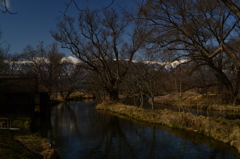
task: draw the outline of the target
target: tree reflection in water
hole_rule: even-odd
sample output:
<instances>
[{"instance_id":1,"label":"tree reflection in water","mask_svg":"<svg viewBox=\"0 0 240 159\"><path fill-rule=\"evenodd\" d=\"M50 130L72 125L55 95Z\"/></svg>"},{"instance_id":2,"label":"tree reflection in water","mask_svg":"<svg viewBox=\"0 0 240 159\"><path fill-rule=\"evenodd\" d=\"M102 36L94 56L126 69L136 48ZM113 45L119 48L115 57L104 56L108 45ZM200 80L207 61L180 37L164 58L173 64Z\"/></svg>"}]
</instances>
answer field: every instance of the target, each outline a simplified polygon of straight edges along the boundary
<instances>
[{"instance_id":1,"label":"tree reflection in water","mask_svg":"<svg viewBox=\"0 0 240 159\"><path fill-rule=\"evenodd\" d=\"M141 159L152 158L164 158L162 159L172 158L240 158L236 150L226 145L194 133L182 130L156 126L147 126L146 124L138 123L104 113L97 112L95 109L96 103L94 102L82 102L76 103L76 102L58 106L54 108L53 107L51 120L53 128L49 132L49 138L52 140L53 146L59 150L59 155L64 159L76 159L81 158L85 159L94 158L129 158L133 159L137 158Z\"/></svg>"}]
</instances>

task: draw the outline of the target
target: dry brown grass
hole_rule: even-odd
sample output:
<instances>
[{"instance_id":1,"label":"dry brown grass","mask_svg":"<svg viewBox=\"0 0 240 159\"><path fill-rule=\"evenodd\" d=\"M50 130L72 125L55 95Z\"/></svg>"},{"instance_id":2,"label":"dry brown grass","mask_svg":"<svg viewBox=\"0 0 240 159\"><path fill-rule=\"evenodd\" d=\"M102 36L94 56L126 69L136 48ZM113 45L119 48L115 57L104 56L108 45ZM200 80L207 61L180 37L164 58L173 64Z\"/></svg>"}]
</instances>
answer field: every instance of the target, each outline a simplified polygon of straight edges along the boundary
<instances>
[{"instance_id":1,"label":"dry brown grass","mask_svg":"<svg viewBox=\"0 0 240 159\"><path fill-rule=\"evenodd\" d=\"M49 141L45 138L43 138L36 134L25 134L23 135L16 135L15 138L16 139L19 141L26 147L33 152L37 154L38 154L42 155L44 159L51 159L55 158L56 154L55 149L51 148L49 144Z\"/></svg>"},{"instance_id":2,"label":"dry brown grass","mask_svg":"<svg viewBox=\"0 0 240 159\"><path fill-rule=\"evenodd\" d=\"M99 110L109 111L125 117L132 118L132 119L150 123L155 124L159 124L174 128L178 128L196 132L197 133L210 137L222 142L227 143L237 148L240 153L240 120L228 120L223 118L219 118L199 116L194 115L190 113L179 112L175 112L168 110L154 110L144 109L139 107L131 106L126 105L117 103L107 103L97 105L96 109Z\"/></svg>"},{"instance_id":3,"label":"dry brown grass","mask_svg":"<svg viewBox=\"0 0 240 159\"><path fill-rule=\"evenodd\" d=\"M11 147L11 143L18 145L14 148L8 150L4 155L7 156L11 155L11 153L14 153L15 149L19 151L19 156L15 156L14 158L30 158L25 156L33 155L35 157L29 157L32 158L37 158L52 159L57 158L57 155L54 149L50 147L50 144L47 138L42 138L39 134L35 134L31 133L29 126L30 122L30 118L26 117L20 117L20 116L14 121L13 126L14 127L20 128L20 130L15 132L14 133L14 138L9 137L8 142L4 143L2 139L2 143L8 146L6 147ZM9 132L4 132L7 134L1 134L3 138L7 138L7 135L12 134ZM0 155L1 157L1 152ZM0 140L1 141L1 137Z\"/></svg>"},{"instance_id":4,"label":"dry brown grass","mask_svg":"<svg viewBox=\"0 0 240 159\"><path fill-rule=\"evenodd\" d=\"M201 109L215 110L222 111L229 111L240 112L240 107L239 105L223 104L218 96L214 94L200 94L192 92L184 92L181 98L180 98L178 93L169 94L162 96L155 97L155 103L158 104L170 105L176 107L185 107Z\"/></svg>"}]
</instances>

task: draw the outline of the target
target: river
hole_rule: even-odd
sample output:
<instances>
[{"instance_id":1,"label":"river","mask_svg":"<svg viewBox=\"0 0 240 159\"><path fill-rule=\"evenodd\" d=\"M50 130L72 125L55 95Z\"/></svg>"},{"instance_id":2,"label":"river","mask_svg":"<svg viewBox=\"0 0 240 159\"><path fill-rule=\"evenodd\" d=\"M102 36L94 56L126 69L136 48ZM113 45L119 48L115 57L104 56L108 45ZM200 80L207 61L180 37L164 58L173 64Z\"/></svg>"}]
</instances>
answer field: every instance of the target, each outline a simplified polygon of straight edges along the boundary
<instances>
[{"instance_id":1,"label":"river","mask_svg":"<svg viewBox=\"0 0 240 159\"><path fill-rule=\"evenodd\" d=\"M148 125L141 123L136 123L130 120L122 119L103 112L98 112L95 110L96 102L70 102L72 103L63 104L53 107L51 118L51 127L48 131L48 137L51 142L53 147L57 150L62 159L97 159L101 158L118 159L122 158L127 159L149 159L153 158L160 159L191 159L195 158L202 159L213 159L217 158L222 159L240 159L240 155L234 148L222 143L195 133L177 129L172 129L167 127L154 125Z\"/></svg>"}]
</instances>

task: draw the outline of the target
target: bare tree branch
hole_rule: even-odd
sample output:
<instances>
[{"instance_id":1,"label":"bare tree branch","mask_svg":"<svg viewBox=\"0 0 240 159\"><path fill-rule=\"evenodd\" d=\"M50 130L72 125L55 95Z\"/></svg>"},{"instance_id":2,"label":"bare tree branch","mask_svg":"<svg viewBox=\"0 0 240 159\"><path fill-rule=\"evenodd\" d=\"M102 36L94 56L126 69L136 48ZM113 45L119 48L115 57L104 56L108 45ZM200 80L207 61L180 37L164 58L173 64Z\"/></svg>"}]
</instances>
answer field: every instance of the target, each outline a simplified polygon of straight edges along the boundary
<instances>
[{"instance_id":1,"label":"bare tree branch","mask_svg":"<svg viewBox=\"0 0 240 159\"><path fill-rule=\"evenodd\" d=\"M17 12L13 12L9 11L9 8L8 8L6 0L0 0L0 2L2 2L4 6L4 8L5 10L1 12L3 13L16 14L17 14Z\"/></svg>"},{"instance_id":2,"label":"bare tree branch","mask_svg":"<svg viewBox=\"0 0 240 159\"><path fill-rule=\"evenodd\" d=\"M74 5L78 11L83 11L85 10L81 10L78 5L76 1L77 0L71 0L67 3L65 3L66 8L65 8L64 12L61 11L60 10L61 14L62 12L65 17L68 10L71 5ZM112 0L110 4L106 7L104 7L104 9L108 9L114 2L116 0Z\"/></svg>"},{"instance_id":3,"label":"bare tree branch","mask_svg":"<svg viewBox=\"0 0 240 159\"><path fill-rule=\"evenodd\" d=\"M112 0L112 2L106 7L103 8L106 9L110 7L114 2L116 0Z\"/></svg>"},{"instance_id":4,"label":"bare tree branch","mask_svg":"<svg viewBox=\"0 0 240 159\"><path fill-rule=\"evenodd\" d=\"M231 0L220 0L236 15L236 17L237 15L239 19L240 17L240 7L239 7Z\"/></svg>"},{"instance_id":5,"label":"bare tree branch","mask_svg":"<svg viewBox=\"0 0 240 159\"><path fill-rule=\"evenodd\" d=\"M64 16L66 16L66 14L68 10L68 9L72 3L74 5L78 11L83 11L79 9L81 8L79 8L77 2L76 4L75 0L70 0L67 4L65 1L65 5L66 7L64 11L64 12L59 11L62 13L63 13Z\"/></svg>"}]
</instances>

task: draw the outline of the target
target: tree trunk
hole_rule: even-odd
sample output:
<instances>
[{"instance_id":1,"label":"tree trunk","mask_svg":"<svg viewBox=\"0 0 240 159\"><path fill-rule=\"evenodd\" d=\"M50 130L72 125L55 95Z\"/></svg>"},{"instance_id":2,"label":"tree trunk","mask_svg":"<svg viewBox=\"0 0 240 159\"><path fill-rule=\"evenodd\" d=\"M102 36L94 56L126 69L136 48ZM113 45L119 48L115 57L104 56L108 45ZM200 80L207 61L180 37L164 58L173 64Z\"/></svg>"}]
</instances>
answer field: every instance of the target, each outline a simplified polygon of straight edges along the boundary
<instances>
[{"instance_id":1,"label":"tree trunk","mask_svg":"<svg viewBox=\"0 0 240 159\"><path fill-rule=\"evenodd\" d=\"M152 110L154 110L154 94L153 96L152 94L151 99Z\"/></svg>"},{"instance_id":2,"label":"tree trunk","mask_svg":"<svg viewBox=\"0 0 240 159\"><path fill-rule=\"evenodd\" d=\"M140 95L140 107L143 107L143 100L144 102L143 96L143 92L141 90Z\"/></svg>"},{"instance_id":3,"label":"tree trunk","mask_svg":"<svg viewBox=\"0 0 240 159\"><path fill-rule=\"evenodd\" d=\"M118 95L119 91L118 89L113 89L115 90L110 90L109 93L109 100L112 101L118 101L119 99Z\"/></svg>"},{"instance_id":4,"label":"tree trunk","mask_svg":"<svg viewBox=\"0 0 240 159\"><path fill-rule=\"evenodd\" d=\"M215 76L219 81L222 85L223 87L222 91L223 89L222 95L223 93L223 98L225 98L226 102L230 102L233 103L235 98L235 92L234 90L231 82L228 78L223 71L215 66L214 65L212 62L208 61L208 64L209 66L212 70Z\"/></svg>"},{"instance_id":5,"label":"tree trunk","mask_svg":"<svg viewBox=\"0 0 240 159\"><path fill-rule=\"evenodd\" d=\"M234 105L239 104L239 97L238 96L240 88L240 81L239 83L240 78L240 74L239 67L240 69L239 65L236 69L238 70L236 70L237 72L236 80L235 85L235 90L234 95L235 93L235 98L233 104Z\"/></svg>"},{"instance_id":6,"label":"tree trunk","mask_svg":"<svg viewBox=\"0 0 240 159\"><path fill-rule=\"evenodd\" d=\"M238 66L239 68L240 66L240 59L234 52L234 50L233 52L230 46L227 45L229 44L223 43L222 44L223 48L226 53L227 53L230 58L231 56L231 58Z\"/></svg>"}]
</instances>

